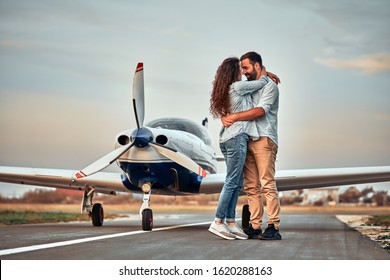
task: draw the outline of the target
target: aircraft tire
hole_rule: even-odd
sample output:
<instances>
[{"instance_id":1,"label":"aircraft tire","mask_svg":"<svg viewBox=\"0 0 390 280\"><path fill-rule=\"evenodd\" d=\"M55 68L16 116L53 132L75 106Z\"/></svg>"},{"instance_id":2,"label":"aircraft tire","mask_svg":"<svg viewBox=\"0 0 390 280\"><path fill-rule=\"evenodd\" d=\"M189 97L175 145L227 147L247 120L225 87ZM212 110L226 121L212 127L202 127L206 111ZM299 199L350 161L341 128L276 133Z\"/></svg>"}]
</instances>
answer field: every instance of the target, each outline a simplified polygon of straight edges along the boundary
<instances>
[{"instance_id":1,"label":"aircraft tire","mask_svg":"<svg viewBox=\"0 0 390 280\"><path fill-rule=\"evenodd\" d=\"M242 213L242 228L244 228L244 229L248 227L249 227L250 215L249 206L250 205L246 204L244 206L243 204Z\"/></svg>"},{"instance_id":2,"label":"aircraft tire","mask_svg":"<svg viewBox=\"0 0 390 280\"><path fill-rule=\"evenodd\" d=\"M153 227L153 214L152 210L147 208L142 211L142 229L145 231L151 231Z\"/></svg>"},{"instance_id":3,"label":"aircraft tire","mask_svg":"<svg viewBox=\"0 0 390 280\"><path fill-rule=\"evenodd\" d=\"M95 203L97 204L94 204L92 209L91 216L93 226L101 226L103 225L104 215L103 206L99 203Z\"/></svg>"}]
</instances>

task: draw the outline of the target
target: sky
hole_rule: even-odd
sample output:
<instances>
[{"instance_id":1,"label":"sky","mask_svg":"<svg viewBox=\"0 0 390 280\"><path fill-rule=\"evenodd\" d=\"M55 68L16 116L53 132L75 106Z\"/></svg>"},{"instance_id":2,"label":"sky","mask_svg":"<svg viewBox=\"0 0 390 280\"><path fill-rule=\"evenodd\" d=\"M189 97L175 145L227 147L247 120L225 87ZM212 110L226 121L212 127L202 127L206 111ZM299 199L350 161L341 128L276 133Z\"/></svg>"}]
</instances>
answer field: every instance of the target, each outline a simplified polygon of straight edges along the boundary
<instances>
[{"instance_id":1,"label":"sky","mask_svg":"<svg viewBox=\"0 0 390 280\"><path fill-rule=\"evenodd\" d=\"M210 91L216 70L225 58L255 51L261 54L266 68L280 77L279 142L277 169L302 169L390 165L390 2L386 0L359 1L347 0L314 1L310 0L240 1L218 0L214 1L152 0L135 1L115 0L60 0L0 0L0 165L28 167L54 168L78 170L113 150L114 137L121 131L136 127L131 102L132 79L137 62L144 62L145 98L145 121L163 117L185 117L199 122L207 116L215 147L219 152L218 133L222 123L209 114ZM0 183L0 194L4 196L18 196L32 187ZM390 183L372 185L390 189ZM117 166L111 166L107 171L118 171Z\"/></svg>"}]
</instances>

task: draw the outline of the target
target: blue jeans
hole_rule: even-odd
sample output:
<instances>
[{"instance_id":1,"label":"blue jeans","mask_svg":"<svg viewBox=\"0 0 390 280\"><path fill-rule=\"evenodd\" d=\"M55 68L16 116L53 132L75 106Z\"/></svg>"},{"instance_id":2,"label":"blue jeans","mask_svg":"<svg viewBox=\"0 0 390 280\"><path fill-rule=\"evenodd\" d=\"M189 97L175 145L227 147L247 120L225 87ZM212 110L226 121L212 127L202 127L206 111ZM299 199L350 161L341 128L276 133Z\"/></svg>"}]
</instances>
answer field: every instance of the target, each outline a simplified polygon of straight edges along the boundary
<instances>
[{"instance_id":1,"label":"blue jeans","mask_svg":"<svg viewBox=\"0 0 390 280\"><path fill-rule=\"evenodd\" d=\"M235 222L236 207L239 195L241 191L243 183L243 172L247 151L247 145L250 137L245 133L241 133L235 137L226 141L227 142L220 143L220 148L225 158L227 170L226 175L225 182L220 195L216 212L215 221L222 222Z\"/></svg>"}]
</instances>

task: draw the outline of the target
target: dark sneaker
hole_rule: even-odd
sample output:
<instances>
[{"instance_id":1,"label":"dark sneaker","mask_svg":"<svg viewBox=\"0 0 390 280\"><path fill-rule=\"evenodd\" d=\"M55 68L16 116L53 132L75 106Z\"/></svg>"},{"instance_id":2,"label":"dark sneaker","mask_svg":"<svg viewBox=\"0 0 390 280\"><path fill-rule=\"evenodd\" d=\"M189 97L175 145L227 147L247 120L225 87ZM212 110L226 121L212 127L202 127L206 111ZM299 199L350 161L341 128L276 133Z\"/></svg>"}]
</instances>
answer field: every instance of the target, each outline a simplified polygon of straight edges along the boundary
<instances>
[{"instance_id":1,"label":"dark sneaker","mask_svg":"<svg viewBox=\"0 0 390 280\"><path fill-rule=\"evenodd\" d=\"M253 229L252 225L250 223L249 227L245 228L244 231L245 234L248 235L248 239L258 239L262 232L262 230L260 229Z\"/></svg>"},{"instance_id":2,"label":"dark sneaker","mask_svg":"<svg viewBox=\"0 0 390 280\"><path fill-rule=\"evenodd\" d=\"M278 229L275 228L273 224L269 224L267 228L265 229L264 233L259 236L258 238L262 240L281 240L282 238L280 234Z\"/></svg>"}]
</instances>

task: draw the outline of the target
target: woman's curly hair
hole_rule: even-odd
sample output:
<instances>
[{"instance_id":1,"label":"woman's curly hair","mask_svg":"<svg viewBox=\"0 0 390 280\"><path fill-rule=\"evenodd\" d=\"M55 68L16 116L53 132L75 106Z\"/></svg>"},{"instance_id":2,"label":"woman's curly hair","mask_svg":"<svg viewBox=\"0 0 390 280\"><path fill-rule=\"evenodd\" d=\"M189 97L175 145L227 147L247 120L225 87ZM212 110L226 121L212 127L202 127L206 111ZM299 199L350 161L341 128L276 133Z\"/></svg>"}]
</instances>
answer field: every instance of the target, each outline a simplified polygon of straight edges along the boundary
<instances>
[{"instance_id":1,"label":"woman's curly hair","mask_svg":"<svg viewBox=\"0 0 390 280\"><path fill-rule=\"evenodd\" d=\"M217 70L213 84L213 88L211 93L210 104L210 112L214 118L218 118L230 113L231 109L230 99L229 92L231 84L238 80L240 73L239 59L235 57L231 57L224 60Z\"/></svg>"}]
</instances>

